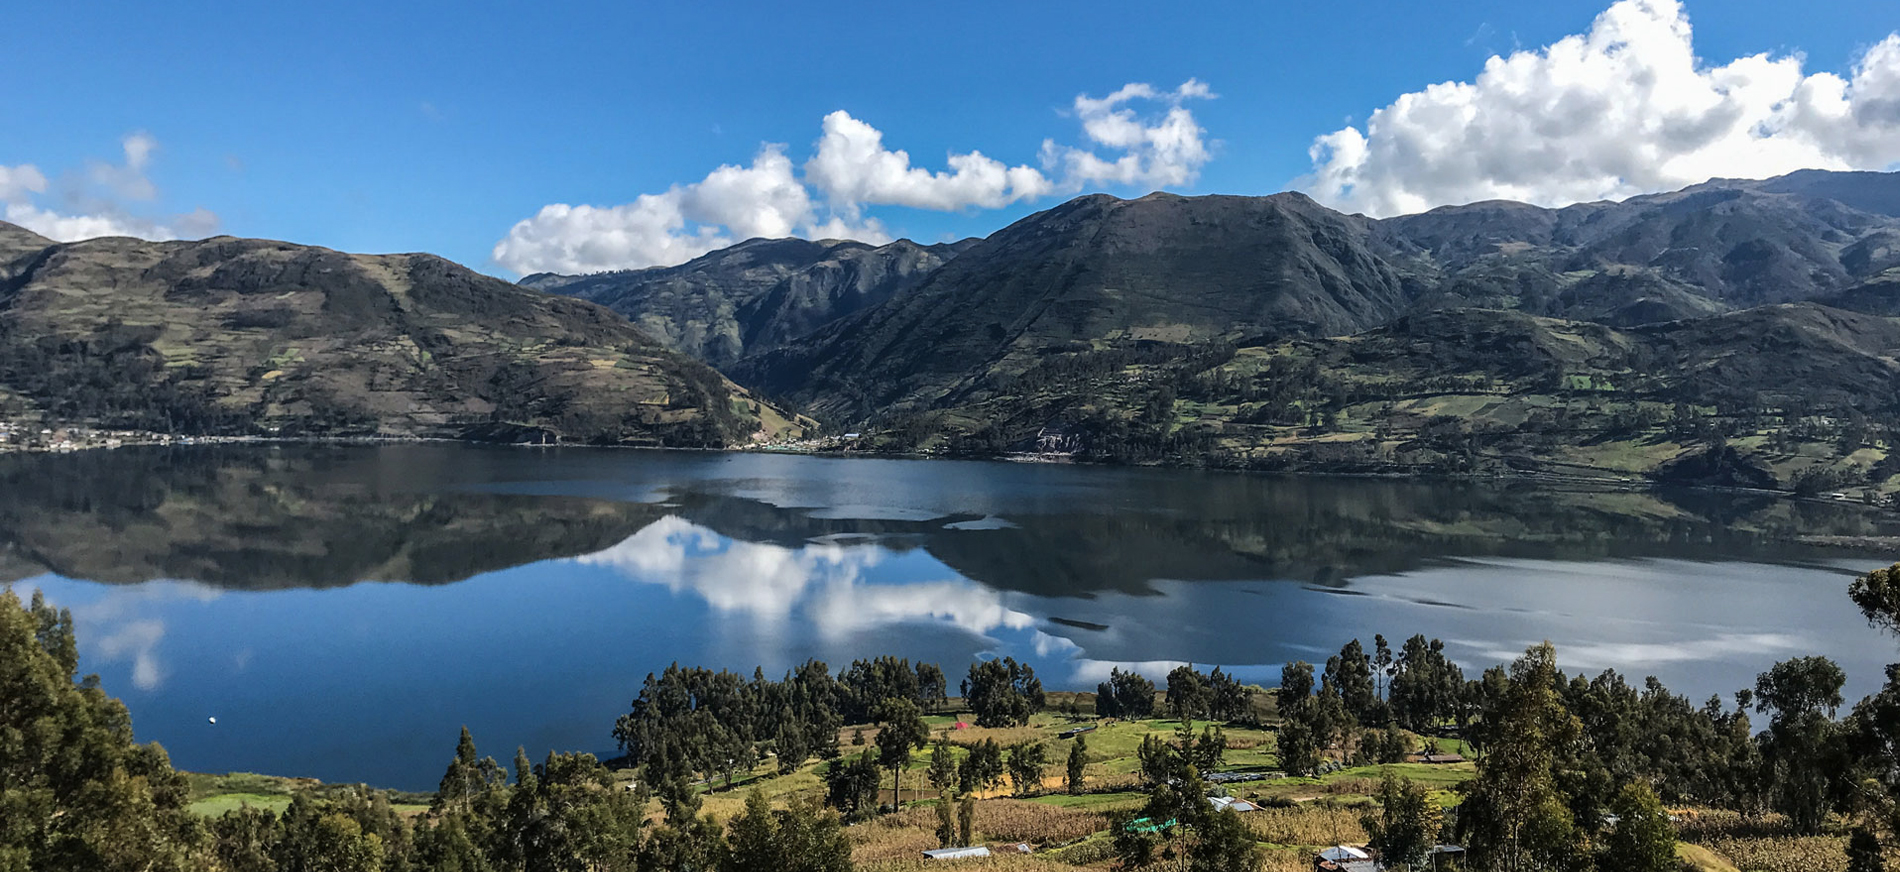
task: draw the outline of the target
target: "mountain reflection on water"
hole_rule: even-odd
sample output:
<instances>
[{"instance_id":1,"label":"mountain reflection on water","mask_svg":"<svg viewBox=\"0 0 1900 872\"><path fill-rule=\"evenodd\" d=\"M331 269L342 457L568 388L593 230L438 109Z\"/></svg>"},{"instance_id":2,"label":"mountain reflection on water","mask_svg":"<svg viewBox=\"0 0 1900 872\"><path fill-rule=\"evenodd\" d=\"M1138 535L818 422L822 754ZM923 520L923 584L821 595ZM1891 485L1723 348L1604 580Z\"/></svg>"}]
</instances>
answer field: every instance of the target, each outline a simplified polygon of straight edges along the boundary
<instances>
[{"instance_id":1,"label":"mountain reflection on water","mask_svg":"<svg viewBox=\"0 0 1900 872\"><path fill-rule=\"evenodd\" d=\"M185 768L250 769L426 788L459 724L468 723L485 746L609 750L607 731L646 672L676 661L775 673L813 656L833 664L885 652L945 663L951 673L973 657L1007 654L1032 661L1052 687L1090 687L1116 665L1220 664L1268 684L1286 659L1321 660L1351 637L1436 635L1470 668L1490 664L1550 638L1571 670L1617 668L1700 696L1741 687L1777 658L1827 652L1850 669L1850 691L1873 688L1891 646L1866 627L1842 592L1850 575L1888 561L1816 544L1895 536L1893 518L1856 507L1709 494L1668 495L1453 483L1254 476L1190 471L680 452L508 449L436 445L228 446L0 457L0 581L17 580L74 609L86 663L130 703L141 737L161 739Z\"/></svg>"}]
</instances>

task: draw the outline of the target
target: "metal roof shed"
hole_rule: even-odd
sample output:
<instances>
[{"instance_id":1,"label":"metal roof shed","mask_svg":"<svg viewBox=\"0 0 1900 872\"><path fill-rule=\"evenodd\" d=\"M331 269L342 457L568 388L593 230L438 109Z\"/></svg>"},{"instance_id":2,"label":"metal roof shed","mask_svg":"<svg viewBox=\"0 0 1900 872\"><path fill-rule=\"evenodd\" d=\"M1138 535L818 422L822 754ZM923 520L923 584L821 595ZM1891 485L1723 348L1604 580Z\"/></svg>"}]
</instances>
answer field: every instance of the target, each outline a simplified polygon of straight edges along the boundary
<instances>
[{"instance_id":1,"label":"metal roof shed","mask_svg":"<svg viewBox=\"0 0 1900 872\"><path fill-rule=\"evenodd\" d=\"M992 855L987 847L975 846L976 847L943 848L922 851L923 856L929 859L936 860L983 858Z\"/></svg>"}]
</instances>

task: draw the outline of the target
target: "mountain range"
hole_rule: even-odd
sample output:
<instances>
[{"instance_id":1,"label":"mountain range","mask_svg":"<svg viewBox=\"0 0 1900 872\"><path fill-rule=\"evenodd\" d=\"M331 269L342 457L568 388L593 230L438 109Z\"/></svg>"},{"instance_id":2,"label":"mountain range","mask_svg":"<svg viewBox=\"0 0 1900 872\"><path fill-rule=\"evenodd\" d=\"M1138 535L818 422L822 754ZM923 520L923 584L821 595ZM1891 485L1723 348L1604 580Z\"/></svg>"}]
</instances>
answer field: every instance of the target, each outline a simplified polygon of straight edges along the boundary
<instances>
[{"instance_id":1,"label":"mountain range","mask_svg":"<svg viewBox=\"0 0 1900 872\"><path fill-rule=\"evenodd\" d=\"M1900 174L1805 171L1767 180L1715 180L1680 191L1552 209L1511 202L1482 202L1383 220L1335 212L1302 195L1080 197L978 239L933 248L756 240L674 267L578 277L534 276L529 285L603 303L717 365L740 383L868 437L867 448L982 453L1058 448L1085 456L1280 467L1463 471L1488 465L1562 462L1620 473L1658 473L1661 463L1720 438L1738 442L1757 479L1788 481L1823 460L1831 470L1856 452L1803 459L1822 432L1895 420L1900 302ZM788 325L766 289L789 287L811 301L848 301L834 309L804 305L799 326ZM844 283L832 251L844 249L857 264L912 264ZM701 337L715 320L725 341L715 353L676 337ZM1868 473L1886 457L1877 435L1854 463ZM674 314L687 302L731 315ZM1755 451L1749 440L1770 441L1785 451Z\"/></svg>"},{"instance_id":2,"label":"mountain range","mask_svg":"<svg viewBox=\"0 0 1900 872\"><path fill-rule=\"evenodd\" d=\"M936 244L753 239L676 266L577 276L537 274L511 285L428 255L357 255L263 240L53 242L0 223L0 414L184 432L431 436L729 447L805 434L817 417L864 449L973 455L1030 451L1123 461L1369 472L1565 471L1811 489L1849 487L1880 498L1900 484L1887 450L1900 402L1900 174L1805 171L1766 180L1715 180L1679 191L1556 208L1487 201L1383 220L1335 212L1302 195L1079 197L980 238Z\"/></svg>"}]
</instances>

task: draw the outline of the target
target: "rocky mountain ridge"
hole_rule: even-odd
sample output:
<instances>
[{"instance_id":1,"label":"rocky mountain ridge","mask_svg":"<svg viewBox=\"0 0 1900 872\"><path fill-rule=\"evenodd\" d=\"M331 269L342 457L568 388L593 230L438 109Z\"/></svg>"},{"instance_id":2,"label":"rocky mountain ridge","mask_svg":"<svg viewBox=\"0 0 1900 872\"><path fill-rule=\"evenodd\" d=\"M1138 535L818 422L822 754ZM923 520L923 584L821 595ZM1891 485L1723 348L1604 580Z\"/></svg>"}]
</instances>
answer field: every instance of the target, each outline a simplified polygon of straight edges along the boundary
<instances>
[{"instance_id":1,"label":"rocky mountain ridge","mask_svg":"<svg viewBox=\"0 0 1900 872\"><path fill-rule=\"evenodd\" d=\"M276 241L219 237L187 243L104 238L61 244L0 222L0 417L162 432L229 435L396 436L722 447L799 429L794 418L758 400L701 362L669 350L611 311L587 302L540 294L426 254L358 255Z\"/></svg>"}]
</instances>

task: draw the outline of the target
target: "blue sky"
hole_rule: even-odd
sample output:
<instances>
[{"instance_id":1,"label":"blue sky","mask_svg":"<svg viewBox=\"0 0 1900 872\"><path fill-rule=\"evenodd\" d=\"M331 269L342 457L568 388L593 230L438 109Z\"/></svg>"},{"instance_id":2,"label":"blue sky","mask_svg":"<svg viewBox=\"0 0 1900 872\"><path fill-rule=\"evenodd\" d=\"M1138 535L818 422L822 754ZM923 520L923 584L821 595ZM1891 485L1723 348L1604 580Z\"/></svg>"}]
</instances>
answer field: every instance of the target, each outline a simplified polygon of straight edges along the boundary
<instances>
[{"instance_id":1,"label":"blue sky","mask_svg":"<svg viewBox=\"0 0 1900 872\"><path fill-rule=\"evenodd\" d=\"M501 276L536 267L597 268L675 261L761 227L811 235L906 236L927 242L987 232L1081 191L1264 194L1296 186L1338 207L1383 214L1496 195L1553 203L1673 187L1711 175L1769 174L1804 165L1887 169L1900 156L1900 4L1822 0L1796 5L1742 0L1510 3L1400 4L1344 1L1321 3L824 4L226 3L105 4L80 14L54 3L14 7L0 47L13 74L0 141L0 201L11 218L63 238L111 230L155 237L226 231L370 252L429 250ZM920 179L904 170L950 171L949 156L975 151L1024 175ZM1431 95L1434 82L1478 83L1490 57L1517 52L1488 86ZM827 131L839 135L829 171L808 165ZM692 187L721 165L747 169L729 184ZM1093 104L1135 82L1151 85L1150 96ZM754 163L766 142L784 145L778 164ZM1329 140L1318 167L1308 149L1351 124L1354 134ZM600 212L545 214L549 204L594 205ZM1573 35L1574 57L1539 50ZM1158 138L1176 109L1187 119ZM1377 133L1365 124L1388 107Z\"/></svg>"}]
</instances>

